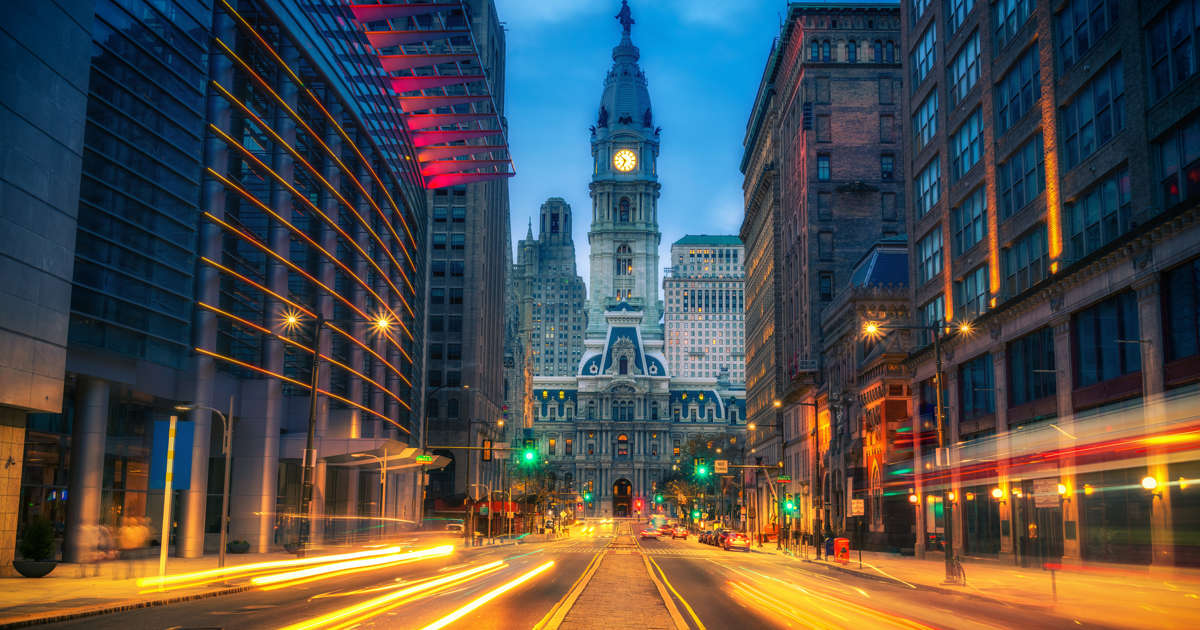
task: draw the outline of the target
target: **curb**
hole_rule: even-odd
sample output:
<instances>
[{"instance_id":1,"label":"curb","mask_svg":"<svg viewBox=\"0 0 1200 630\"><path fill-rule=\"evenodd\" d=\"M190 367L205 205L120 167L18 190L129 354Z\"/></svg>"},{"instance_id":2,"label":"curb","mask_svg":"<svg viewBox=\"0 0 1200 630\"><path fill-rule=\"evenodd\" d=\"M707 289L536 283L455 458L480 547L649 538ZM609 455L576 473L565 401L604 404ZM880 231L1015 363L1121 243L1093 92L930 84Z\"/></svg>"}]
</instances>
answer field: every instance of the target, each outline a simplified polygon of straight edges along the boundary
<instances>
[{"instance_id":1,"label":"curb","mask_svg":"<svg viewBox=\"0 0 1200 630\"><path fill-rule=\"evenodd\" d=\"M128 600L107 604L63 610L49 615L29 615L6 619L0 618L0 629L19 628L66 621L112 613L160 606L220 596L242 592L251 589L249 584L216 590L151 600Z\"/></svg>"}]
</instances>

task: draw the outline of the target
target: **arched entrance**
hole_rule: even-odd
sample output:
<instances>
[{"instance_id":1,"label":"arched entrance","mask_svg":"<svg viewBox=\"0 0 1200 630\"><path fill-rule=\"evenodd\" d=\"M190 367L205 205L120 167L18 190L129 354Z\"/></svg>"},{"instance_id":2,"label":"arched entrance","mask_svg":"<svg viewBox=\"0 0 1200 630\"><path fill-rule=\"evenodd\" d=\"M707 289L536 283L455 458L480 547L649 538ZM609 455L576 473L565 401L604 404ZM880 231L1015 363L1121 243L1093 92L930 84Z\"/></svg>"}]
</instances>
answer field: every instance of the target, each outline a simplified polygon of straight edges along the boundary
<instances>
[{"instance_id":1,"label":"arched entrance","mask_svg":"<svg viewBox=\"0 0 1200 630\"><path fill-rule=\"evenodd\" d=\"M613 490L613 513L614 517L629 517L632 513L632 486L631 482L623 478L618 480L614 483Z\"/></svg>"}]
</instances>

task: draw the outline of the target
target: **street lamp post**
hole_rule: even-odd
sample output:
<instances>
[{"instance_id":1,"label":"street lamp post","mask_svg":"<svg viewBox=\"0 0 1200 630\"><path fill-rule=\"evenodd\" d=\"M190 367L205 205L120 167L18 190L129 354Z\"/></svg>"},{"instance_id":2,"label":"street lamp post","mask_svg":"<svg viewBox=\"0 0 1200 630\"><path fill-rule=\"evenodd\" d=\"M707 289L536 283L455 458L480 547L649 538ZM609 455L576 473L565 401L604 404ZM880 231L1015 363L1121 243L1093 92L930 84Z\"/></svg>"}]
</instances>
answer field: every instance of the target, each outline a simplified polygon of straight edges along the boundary
<instances>
[{"instance_id":1,"label":"street lamp post","mask_svg":"<svg viewBox=\"0 0 1200 630\"><path fill-rule=\"evenodd\" d=\"M943 407L943 368L941 350L941 339L947 324L939 321L932 324L922 325L902 325L867 322L863 328L865 334L872 337L880 335L884 329L928 331L932 332L935 357L935 418L938 441L938 448L935 454L935 466L950 469L952 465L948 445ZM953 510L954 494L949 484L942 492L942 501L944 518L945 578L946 583L959 583L961 579L953 544ZM958 334L966 335L972 332L971 324L963 322L957 328ZM919 470L919 466L914 465L914 471ZM919 502L917 509L923 509ZM924 531L917 534L924 535Z\"/></svg>"},{"instance_id":2,"label":"street lamp post","mask_svg":"<svg viewBox=\"0 0 1200 630\"><path fill-rule=\"evenodd\" d=\"M224 457L224 474L220 523L218 559L218 567L224 567L225 562L228 522L228 509L230 478L231 441L233 409L233 397L230 396L230 408L228 417L217 409L209 406L181 404L174 407L179 411L189 411L195 409L207 410L217 414L222 423L222 453Z\"/></svg>"}]
</instances>

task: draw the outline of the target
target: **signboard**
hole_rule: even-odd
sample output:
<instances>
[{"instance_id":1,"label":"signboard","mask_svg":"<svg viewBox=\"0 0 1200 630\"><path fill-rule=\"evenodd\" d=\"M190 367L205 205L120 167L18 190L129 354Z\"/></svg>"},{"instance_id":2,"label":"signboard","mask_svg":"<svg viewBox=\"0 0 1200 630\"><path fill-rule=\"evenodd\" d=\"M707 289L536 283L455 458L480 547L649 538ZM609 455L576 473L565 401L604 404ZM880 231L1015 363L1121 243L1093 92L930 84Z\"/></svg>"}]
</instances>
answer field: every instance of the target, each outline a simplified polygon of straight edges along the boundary
<instances>
[{"instance_id":1,"label":"signboard","mask_svg":"<svg viewBox=\"0 0 1200 630\"><path fill-rule=\"evenodd\" d=\"M494 442L492 445L492 449L497 451L502 450L509 450L511 447L509 442Z\"/></svg>"},{"instance_id":2,"label":"signboard","mask_svg":"<svg viewBox=\"0 0 1200 630\"><path fill-rule=\"evenodd\" d=\"M728 474L728 460L719 459L714 461L714 472L717 474Z\"/></svg>"},{"instance_id":3,"label":"signboard","mask_svg":"<svg viewBox=\"0 0 1200 630\"><path fill-rule=\"evenodd\" d=\"M189 421L177 421L176 431L174 441L172 490L186 490L190 488L192 454L194 431L194 423ZM154 421L152 455L149 485L149 489L164 490L168 455L168 438L170 421Z\"/></svg>"},{"instance_id":4,"label":"signboard","mask_svg":"<svg viewBox=\"0 0 1200 630\"><path fill-rule=\"evenodd\" d=\"M791 475L781 475L776 479L777 483L787 483L792 481Z\"/></svg>"},{"instance_id":5,"label":"signboard","mask_svg":"<svg viewBox=\"0 0 1200 630\"><path fill-rule=\"evenodd\" d=\"M1058 480L1054 478L1033 479L1033 495L1035 508L1056 508L1061 506L1061 498L1058 492Z\"/></svg>"},{"instance_id":6,"label":"signboard","mask_svg":"<svg viewBox=\"0 0 1200 630\"><path fill-rule=\"evenodd\" d=\"M864 499L851 499L851 507L850 516L865 516L865 503Z\"/></svg>"},{"instance_id":7,"label":"signboard","mask_svg":"<svg viewBox=\"0 0 1200 630\"><path fill-rule=\"evenodd\" d=\"M417 455L415 459L417 462L424 463L430 463L434 460L432 455Z\"/></svg>"},{"instance_id":8,"label":"signboard","mask_svg":"<svg viewBox=\"0 0 1200 630\"><path fill-rule=\"evenodd\" d=\"M487 504L479 505L479 512L478 512L480 516L487 516L489 513L489 508Z\"/></svg>"}]
</instances>

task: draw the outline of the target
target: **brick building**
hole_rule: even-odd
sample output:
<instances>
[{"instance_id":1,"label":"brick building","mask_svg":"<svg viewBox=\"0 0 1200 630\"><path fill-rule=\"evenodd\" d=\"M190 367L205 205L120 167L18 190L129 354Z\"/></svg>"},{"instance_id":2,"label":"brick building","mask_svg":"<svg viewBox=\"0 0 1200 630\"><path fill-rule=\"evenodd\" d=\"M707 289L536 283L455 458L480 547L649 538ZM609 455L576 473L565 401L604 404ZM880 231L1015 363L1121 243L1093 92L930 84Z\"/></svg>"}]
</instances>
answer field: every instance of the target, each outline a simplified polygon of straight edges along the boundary
<instances>
[{"instance_id":1,"label":"brick building","mask_svg":"<svg viewBox=\"0 0 1200 630\"><path fill-rule=\"evenodd\" d=\"M1196 223L1200 175L1200 83L1194 38L1200 25L1190 2L1026 1L903 2L905 136L913 145L906 157L914 306L919 323L971 322L972 334L953 334L943 345L946 405L952 469L948 483L919 478L911 485L918 523L917 552L945 535L944 501L953 501L954 546L962 553L1035 561L1061 558L1160 564L1198 564L1200 557L1180 537L1200 519L1200 499L1177 485L1153 494L1138 484L1200 477L1197 458L1151 450L1142 454L1110 453L1102 464L1075 455L1104 442L1116 431L1136 435L1177 433L1190 414L1174 413L1185 386L1200 380L1200 350L1195 316L1200 230ZM934 358L925 333L912 360L919 411L913 422L917 436L932 434ZM913 469L932 468L933 451L927 443Z\"/></svg>"}]
</instances>

